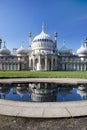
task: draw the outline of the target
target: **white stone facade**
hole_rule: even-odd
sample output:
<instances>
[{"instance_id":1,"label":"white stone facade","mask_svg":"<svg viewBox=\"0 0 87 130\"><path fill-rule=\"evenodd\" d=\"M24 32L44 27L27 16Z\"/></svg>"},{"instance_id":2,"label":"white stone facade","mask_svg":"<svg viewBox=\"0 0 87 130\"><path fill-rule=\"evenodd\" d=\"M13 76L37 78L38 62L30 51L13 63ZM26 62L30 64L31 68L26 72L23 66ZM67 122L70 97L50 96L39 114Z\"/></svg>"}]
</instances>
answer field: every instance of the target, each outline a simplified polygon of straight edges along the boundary
<instances>
[{"instance_id":1,"label":"white stone facade","mask_svg":"<svg viewBox=\"0 0 87 130\"><path fill-rule=\"evenodd\" d=\"M32 40L32 35L33 34L29 33L29 46L30 44L29 50L27 50L22 46L18 49L13 49L13 53L11 53L6 47L4 42L4 45L2 49L2 41L0 38L0 70L25 70L42 71L54 71L52 70L61 71L87 71L87 38L84 42L82 46L78 49L76 54L73 54L73 53L72 49L68 49L64 44L61 49L58 49L57 46L57 34L55 31L54 36L54 40L51 39L49 35L44 32L44 28L42 25L42 32L38 35Z\"/></svg>"}]
</instances>

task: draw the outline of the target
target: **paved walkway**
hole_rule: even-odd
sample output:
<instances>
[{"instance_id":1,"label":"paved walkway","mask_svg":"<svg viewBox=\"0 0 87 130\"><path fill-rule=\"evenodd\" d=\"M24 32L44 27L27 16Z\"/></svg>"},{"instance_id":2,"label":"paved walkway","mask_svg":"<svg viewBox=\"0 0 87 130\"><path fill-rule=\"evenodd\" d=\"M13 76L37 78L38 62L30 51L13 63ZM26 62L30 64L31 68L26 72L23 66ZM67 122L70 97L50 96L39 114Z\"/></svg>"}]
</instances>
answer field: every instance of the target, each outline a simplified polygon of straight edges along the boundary
<instances>
[{"instance_id":1,"label":"paved walkway","mask_svg":"<svg viewBox=\"0 0 87 130\"><path fill-rule=\"evenodd\" d=\"M69 117L86 116L87 114L87 100L83 101L79 101L73 102L75 101L69 102L65 102L57 103L59 102L45 103L38 103L24 102L20 102L4 100L0 100L0 115L4 115L20 117L24 117L41 118L58 118ZM22 82L48 82L69 83L87 83L87 80L83 79L55 79L51 78L53 79L42 79L44 80L40 79L0 79L0 84L1 82L5 83Z\"/></svg>"}]
</instances>

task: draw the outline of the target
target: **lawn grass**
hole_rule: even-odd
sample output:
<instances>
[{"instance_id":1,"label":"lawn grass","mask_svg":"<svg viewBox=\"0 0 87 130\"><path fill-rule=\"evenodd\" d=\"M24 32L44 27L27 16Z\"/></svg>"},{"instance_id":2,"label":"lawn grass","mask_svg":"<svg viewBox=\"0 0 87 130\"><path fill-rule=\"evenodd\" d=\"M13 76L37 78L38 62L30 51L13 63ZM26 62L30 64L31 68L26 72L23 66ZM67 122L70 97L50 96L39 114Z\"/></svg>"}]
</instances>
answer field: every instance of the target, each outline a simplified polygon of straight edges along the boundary
<instances>
[{"instance_id":1,"label":"lawn grass","mask_svg":"<svg viewBox=\"0 0 87 130\"><path fill-rule=\"evenodd\" d=\"M0 71L0 78L82 78L87 79L87 71Z\"/></svg>"}]
</instances>

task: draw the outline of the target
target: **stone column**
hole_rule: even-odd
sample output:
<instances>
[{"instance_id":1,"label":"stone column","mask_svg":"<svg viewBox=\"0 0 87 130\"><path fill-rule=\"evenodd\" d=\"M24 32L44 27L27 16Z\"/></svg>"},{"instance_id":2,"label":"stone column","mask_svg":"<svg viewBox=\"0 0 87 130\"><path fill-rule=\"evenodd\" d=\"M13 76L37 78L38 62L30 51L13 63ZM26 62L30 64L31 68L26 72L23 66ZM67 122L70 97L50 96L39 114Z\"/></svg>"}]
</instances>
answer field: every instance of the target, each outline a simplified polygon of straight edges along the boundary
<instances>
[{"instance_id":1,"label":"stone column","mask_svg":"<svg viewBox=\"0 0 87 130\"><path fill-rule=\"evenodd\" d=\"M7 70L9 70L9 64L7 62Z\"/></svg>"},{"instance_id":2,"label":"stone column","mask_svg":"<svg viewBox=\"0 0 87 130\"><path fill-rule=\"evenodd\" d=\"M75 62L75 69L77 72L77 64Z\"/></svg>"},{"instance_id":3,"label":"stone column","mask_svg":"<svg viewBox=\"0 0 87 130\"><path fill-rule=\"evenodd\" d=\"M4 70L6 70L6 67L4 62Z\"/></svg>"},{"instance_id":4,"label":"stone column","mask_svg":"<svg viewBox=\"0 0 87 130\"><path fill-rule=\"evenodd\" d=\"M14 70L16 70L15 67L16 69L15 65L16 66L14 63Z\"/></svg>"},{"instance_id":5,"label":"stone column","mask_svg":"<svg viewBox=\"0 0 87 130\"><path fill-rule=\"evenodd\" d=\"M11 65L11 71L12 69L12 63Z\"/></svg>"},{"instance_id":6,"label":"stone column","mask_svg":"<svg viewBox=\"0 0 87 130\"><path fill-rule=\"evenodd\" d=\"M72 69L74 72L74 64L72 64Z\"/></svg>"},{"instance_id":7,"label":"stone column","mask_svg":"<svg viewBox=\"0 0 87 130\"><path fill-rule=\"evenodd\" d=\"M57 56L55 59L55 70L57 70Z\"/></svg>"},{"instance_id":8,"label":"stone column","mask_svg":"<svg viewBox=\"0 0 87 130\"><path fill-rule=\"evenodd\" d=\"M82 64L82 71L84 71L84 64Z\"/></svg>"},{"instance_id":9,"label":"stone column","mask_svg":"<svg viewBox=\"0 0 87 130\"><path fill-rule=\"evenodd\" d=\"M33 70L35 70L35 57L33 55Z\"/></svg>"},{"instance_id":10,"label":"stone column","mask_svg":"<svg viewBox=\"0 0 87 130\"><path fill-rule=\"evenodd\" d=\"M81 69L81 64L79 62L79 72Z\"/></svg>"},{"instance_id":11,"label":"stone column","mask_svg":"<svg viewBox=\"0 0 87 130\"><path fill-rule=\"evenodd\" d=\"M12 70L14 70L14 62L12 65Z\"/></svg>"},{"instance_id":12,"label":"stone column","mask_svg":"<svg viewBox=\"0 0 87 130\"><path fill-rule=\"evenodd\" d=\"M82 70L82 63L81 65L81 72Z\"/></svg>"},{"instance_id":13,"label":"stone column","mask_svg":"<svg viewBox=\"0 0 87 130\"><path fill-rule=\"evenodd\" d=\"M0 64L0 70L2 70L2 64Z\"/></svg>"},{"instance_id":14,"label":"stone column","mask_svg":"<svg viewBox=\"0 0 87 130\"><path fill-rule=\"evenodd\" d=\"M47 70L47 55L45 55L45 70Z\"/></svg>"},{"instance_id":15,"label":"stone column","mask_svg":"<svg viewBox=\"0 0 87 130\"><path fill-rule=\"evenodd\" d=\"M40 71L41 69L41 55L38 56L38 57L39 69Z\"/></svg>"},{"instance_id":16,"label":"stone column","mask_svg":"<svg viewBox=\"0 0 87 130\"><path fill-rule=\"evenodd\" d=\"M86 64L86 72L87 70L87 62Z\"/></svg>"},{"instance_id":17,"label":"stone column","mask_svg":"<svg viewBox=\"0 0 87 130\"><path fill-rule=\"evenodd\" d=\"M62 64L62 70L65 70L65 64Z\"/></svg>"},{"instance_id":18,"label":"stone column","mask_svg":"<svg viewBox=\"0 0 87 130\"><path fill-rule=\"evenodd\" d=\"M79 62L79 71L81 71L81 64Z\"/></svg>"},{"instance_id":19,"label":"stone column","mask_svg":"<svg viewBox=\"0 0 87 130\"><path fill-rule=\"evenodd\" d=\"M66 70L68 70L68 62L66 65Z\"/></svg>"},{"instance_id":20,"label":"stone column","mask_svg":"<svg viewBox=\"0 0 87 130\"><path fill-rule=\"evenodd\" d=\"M51 58L51 70L53 70L53 55Z\"/></svg>"},{"instance_id":21,"label":"stone column","mask_svg":"<svg viewBox=\"0 0 87 130\"><path fill-rule=\"evenodd\" d=\"M84 64L84 71L86 71L86 64Z\"/></svg>"},{"instance_id":22,"label":"stone column","mask_svg":"<svg viewBox=\"0 0 87 130\"><path fill-rule=\"evenodd\" d=\"M70 63L70 71L72 71L72 63Z\"/></svg>"},{"instance_id":23,"label":"stone column","mask_svg":"<svg viewBox=\"0 0 87 130\"><path fill-rule=\"evenodd\" d=\"M76 67L75 69L76 65L75 67L75 62L74 64L73 68L74 66L73 70L75 71Z\"/></svg>"},{"instance_id":24,"label":"stone column","mask_svg":"<svg viewBox=\"0 0 87 130\"><path fill-rule=\"evenodd\" d=\"M31 67L31 58L29 58L29 70Z\"/></svg>"},{"instance_id":25,"label":"stone column","mask_svg":"<svg viewBox=\"0 0 87 130\"><path fill-rule=\"evenodd\" d=\"M18 63L18 70L20 70L20 63ZM16 69L17 71L17 66Z\"/></svg>"},{"instance_id":26,"label":"stone column","mask_svg":"<svg viewBox=\"0 0 87 130\"><path fill-rule=\"evenodd\" d=\"M16 65L13 63L13 70L15 70L14 66Z\"/></svg>"},{"instance_id":27,"label":"stone column","mask_svg":"<svg viewBox=\"0 0 87 130\"><path fill-rule=\"evenodd\" d=\"M77 64L77 69L79 72L79 64Z\"/></svg>"}]
</instances>

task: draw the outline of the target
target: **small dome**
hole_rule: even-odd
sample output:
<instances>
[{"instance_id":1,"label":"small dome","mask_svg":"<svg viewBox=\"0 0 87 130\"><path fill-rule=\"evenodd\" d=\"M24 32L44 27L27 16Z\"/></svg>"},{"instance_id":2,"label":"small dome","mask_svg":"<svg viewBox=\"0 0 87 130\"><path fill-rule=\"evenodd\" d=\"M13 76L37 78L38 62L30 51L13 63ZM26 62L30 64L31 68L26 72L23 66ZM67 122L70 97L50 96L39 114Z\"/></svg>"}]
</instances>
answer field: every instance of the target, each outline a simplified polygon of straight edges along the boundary
<instances>
[{"instance_id":1,"label":"small dome","mask_svg":"<svg viewBox=\"0 0 87 130\"><path fill-rule=\"evenodd\" d=\"M82 45L77 51L77 54L80 56L87 56L87 48Z\"/></svg>"},{"instance_id":2,"label":"small dome","mask_svg":"<svg viewBox=\"0 0 87 130\"><path fill-rule=\"evenodd\" d=\"M72 54L72 49L68 49L64 44L60 50L59 49L59 54L61 55L65 54L64 55L70 54L68 55Z\"/></svg>"},{"instance_id":3,"label":"small dome","mask_svg":"<svg viewBox=\"0 0 87 130\"><path fill-rule=\"evenodd\" d=\"M80 56L87 56L87 39L83 40L85 41L82 41L82 43L81 47L77 50L77 54Z\"/></svg>"},{"instance_id":4,"label":"small dome","mask_svg":"<svg viewBox=\"0 0 87 130\"><path fill-rule=\"evenodd\" d=\"M23 47L23 44L19 49L18 48L16 52L17 54L18 55L27 55L28 51Z\"/></svg>"},{"instance_id":5,"label":"small dome","mask_svg":"<svg viewBox=\"0 0 87 130\"><path fill-rule=\"evenodd\" d=\"M10 55L10 52L6 47L4 42L4 46L1 50L0 48L0 55Z\"/></svg>"},{"instance_id":6,"label":"small dome","mask_svg":"<svg viewBox=\"0 0 87 130\"><path fill-rule=\"evenodd\" d=\"M87 89L82 89L84 90L77 89L77 94L78 94L82 97L86 98L87 100Z\"/></svg>"}]
</instances>

